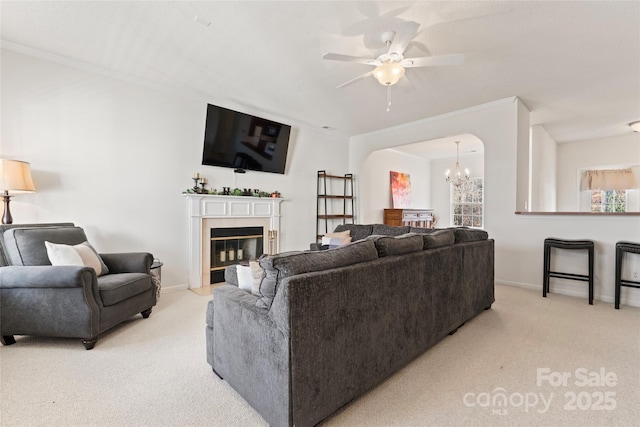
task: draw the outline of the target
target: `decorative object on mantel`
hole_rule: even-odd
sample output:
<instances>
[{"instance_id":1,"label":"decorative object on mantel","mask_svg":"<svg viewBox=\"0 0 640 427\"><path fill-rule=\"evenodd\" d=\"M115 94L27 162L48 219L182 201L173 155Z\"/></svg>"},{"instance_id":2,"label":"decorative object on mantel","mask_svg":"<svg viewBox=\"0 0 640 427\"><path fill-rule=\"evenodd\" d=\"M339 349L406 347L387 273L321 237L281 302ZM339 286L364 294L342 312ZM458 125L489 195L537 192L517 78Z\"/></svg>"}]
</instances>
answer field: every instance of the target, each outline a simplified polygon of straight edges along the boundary
<instances>
[{"instance_id":1,"label":"decorative object on mantel","mask_svg":"<svg viewBox=\"0 0 640 427\"><path fill-rule=\"evenodd\" d=\"M195 172L193 177L194 183L193 192L195 193L199 193L198 183L200 179L200 177L199 173Z\"/></svg>"},{"instance_id":2,"label":"decorative object on mantel","mask_svg":"<svg viewBox=\"0 0 640 427\"><path fill-rule=\"evenodd\" d=\"M183 194L197 194L212 195L235 196L255 197L262 198L268 197L275 198L280 198L281 196L280 192L276 191L272 192L262 191L258 189L254 189L246 188L242 189L238 188L231 189L231 187L223 187L222 190L213 189L206 189L207 179L203 177L200 177L199 173L195 173L192 179L193 179L195 184L193 188L189 188L184 191Z\"/></svg>"},{"instance_id":3,"label":"decorative object on mantel","mask_svg":"<svg viewBox=\"0 0 640 427\"><path fill-rule=\"evenodd\" d=\"M460 141L455 141L457 153L456 156L455 172L455 176L453 179L450 175L450 170L445 171L445 178L446 182L452 184L458 188L463 182L470 180L469 173L470 175L469 169L465 169L465 174L463 178L460 171L459 156L459 147Z\"/></svg>"},{"instance_id":4,"label":"decorative object on mantel","mask_svg":"<svg viewBox=\"0 0 640 427\"><path fill-rule=\"evenodd\" d=\"M13 220L10 210L10 198L13 196L8 193L32 193L36 191L31 175L30 168L30 163L16 160L0 159L0 190L4 203L4 213L2 219L2 224L12 224Z\"/></svg>"}]
</instances>

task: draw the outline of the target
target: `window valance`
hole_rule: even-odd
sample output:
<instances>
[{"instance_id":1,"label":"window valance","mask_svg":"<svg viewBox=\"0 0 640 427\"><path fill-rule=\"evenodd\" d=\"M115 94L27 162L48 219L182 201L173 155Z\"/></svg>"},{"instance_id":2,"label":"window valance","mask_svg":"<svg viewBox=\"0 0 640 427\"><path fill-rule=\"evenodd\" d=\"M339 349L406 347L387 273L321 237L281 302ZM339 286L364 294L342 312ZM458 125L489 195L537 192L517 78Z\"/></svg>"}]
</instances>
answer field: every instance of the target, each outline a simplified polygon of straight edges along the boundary
<instances>
[{"instance_id":1,"label":"window valance","mask_svg":"<svg viewBox=\"0 0 640 427\"><path fill-rule=\"evenodd\" d=\"M625 169L603 170L588 170L584 172L581 185L582 191L599 190L621 190L634 189L638 188L638 182L631 168Z\"/></svg>"}]
</instances>

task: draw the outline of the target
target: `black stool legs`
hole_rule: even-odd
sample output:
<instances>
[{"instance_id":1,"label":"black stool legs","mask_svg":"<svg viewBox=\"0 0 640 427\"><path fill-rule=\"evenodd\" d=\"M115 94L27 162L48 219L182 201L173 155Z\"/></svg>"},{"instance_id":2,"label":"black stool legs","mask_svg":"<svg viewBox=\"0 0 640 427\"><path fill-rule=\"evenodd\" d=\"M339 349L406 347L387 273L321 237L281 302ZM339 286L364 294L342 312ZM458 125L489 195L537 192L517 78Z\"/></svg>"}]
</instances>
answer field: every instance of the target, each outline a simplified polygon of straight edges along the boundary
<instances>
[{"instance_id":1,"label":"black stool legs","mask_svg":"<svg viewBox=\"0 0 640 427\"><path fill-rule=\"evenodd\" d=\"M549 283L551 277L582 281L588 282L589 290L589 304L593 306L594 292L594 242L590 240L570 240L551 238L547 238L544 242L544 262L543 285L543 297L546 297L550 290ZM584 249L588 250L588 275L559 272L550 270L551 260L551 247L570 250L579 249Z\"/></svg>"},{"instance_id":2,"label":"black stool legs","mask_svg":"<svg viewBox=\"0 0 640 427\"><path fill-rule=\"evenodd\" d=\"M616 256L615 289L615 309L619 309L620 303L621 286L637 288L640 288L640 281L635 281L622 279L622 263L624 252L640 254L640 243L622 241L616 242Z\"/></svg>"}]
</instances>

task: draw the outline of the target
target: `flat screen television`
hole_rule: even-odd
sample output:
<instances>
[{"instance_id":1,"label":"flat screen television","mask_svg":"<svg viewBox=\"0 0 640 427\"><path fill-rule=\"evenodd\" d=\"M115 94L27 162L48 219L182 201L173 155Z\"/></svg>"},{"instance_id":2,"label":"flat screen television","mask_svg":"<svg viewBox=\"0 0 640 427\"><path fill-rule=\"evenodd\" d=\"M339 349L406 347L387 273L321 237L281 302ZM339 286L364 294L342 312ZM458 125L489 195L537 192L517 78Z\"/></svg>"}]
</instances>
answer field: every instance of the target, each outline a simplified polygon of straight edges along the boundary
<instances>
[{"instance_id":1,"label":"flat screen television","mask_svg":"<svg viewBox=\"0 0 640 427\"><path fill-rule=\"evenodd\" d=\"M243 172L249 170L284 174L291 130L291 126L213 105L208 104L206 118L202 164L207 165L234 168L236 172Z\"/></svg>"}]
</instances>

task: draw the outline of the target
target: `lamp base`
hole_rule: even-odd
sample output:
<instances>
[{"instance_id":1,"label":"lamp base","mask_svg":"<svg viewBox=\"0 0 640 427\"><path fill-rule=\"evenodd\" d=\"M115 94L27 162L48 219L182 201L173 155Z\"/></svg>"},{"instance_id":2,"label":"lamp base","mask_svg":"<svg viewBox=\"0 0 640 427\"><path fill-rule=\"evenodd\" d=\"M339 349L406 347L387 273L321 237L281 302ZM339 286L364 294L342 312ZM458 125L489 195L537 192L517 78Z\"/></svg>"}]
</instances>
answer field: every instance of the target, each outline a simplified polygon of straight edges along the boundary
<instances>
[{"instance_id":1,"label":"lamp base","mask_svg":"<svg viewBox=\"0 0 640 427\"><path fill-rule=\"evenodd\" d=\"M4 213L2 219L2 224L11 224L13 223L13 219L10 210L10 205L9 207L11 197L6 190L2 196L4 204Z\"/></svg>"}]
</instances>

